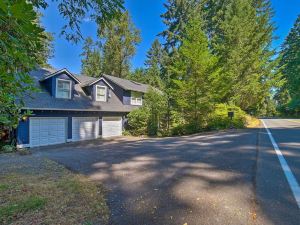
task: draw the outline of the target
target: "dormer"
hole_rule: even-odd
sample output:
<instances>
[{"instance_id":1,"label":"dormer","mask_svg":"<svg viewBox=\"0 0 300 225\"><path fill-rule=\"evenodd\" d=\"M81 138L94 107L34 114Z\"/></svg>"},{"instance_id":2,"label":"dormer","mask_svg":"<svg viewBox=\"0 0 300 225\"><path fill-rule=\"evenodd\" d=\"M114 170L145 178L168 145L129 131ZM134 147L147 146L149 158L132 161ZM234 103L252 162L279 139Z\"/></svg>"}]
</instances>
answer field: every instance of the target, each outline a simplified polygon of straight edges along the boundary
<instances>
[{"instance_id":1,"label":"dormer","mask_svg":"<svg viewBox=\"0 0 300 225\"><path fill-rule=\"evenodd\" d=\"M63 69L47 75L40 80L40 81L45 87L48 90L52 97L60 99L72 99L74 96L74 92L75 92L74 88L75 84L77 84L81 82L71 73L66 69Z\"/></svg>"},{"instance_id":2,"label":"dormer","mask_svg":"<svg viewBox=\"0 0 300 225\"><path fill-rule=\"evenodd\" d=\"M115 92L119 98L123 103L125 105L142 106L143 104L143 100L144 94L148 91L149 87L148 85L133 81L120 78L108 75L103 75L103 77L110 81L113 85L115 89Z\"/></svg>"},{"instance_id":3,"label":"dormer","mask_svg":"<svg viewBox=\"0 0 300 225\"><path fill-rule=\"evenodd\" d=\"M143 97L144 93L135 91L130 91L131 96L130 99L130 103L131 105L135 105L139 106L143 105Z\"/></svg>"},{"instance_id":4,"label":"dormer","mask_svg":"<svg viewBox=\"0 0 300 225\"><path fill-rule=\"evenodd\" d=\"M108 102L110 97L111 97L111 93L114 89L106 79L102 77L101 77L91 81L90 81L81 85L81 86L85 91L88 95L92 97L93 101L98 102Z\"/></svg>"}]
</instances>

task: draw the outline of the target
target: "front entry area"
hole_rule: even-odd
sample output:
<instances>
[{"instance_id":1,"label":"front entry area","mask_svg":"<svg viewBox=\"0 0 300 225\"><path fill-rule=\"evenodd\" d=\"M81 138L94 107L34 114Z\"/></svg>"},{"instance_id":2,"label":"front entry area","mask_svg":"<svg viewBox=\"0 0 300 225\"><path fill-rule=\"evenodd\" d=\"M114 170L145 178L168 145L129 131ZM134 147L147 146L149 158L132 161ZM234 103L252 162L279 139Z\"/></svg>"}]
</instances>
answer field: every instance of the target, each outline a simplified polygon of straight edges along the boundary
<instances>
[{"instance_id":1,"label":"front entry area","mask_svg":"<svg viewBox=\"0 0 300 225\"><path fill-rule=\"evenodd\" d=\"M67 129L66 131L67 123L67 118L52 118L47 117L43 118L30 118L29 125L30 123L30 147L47 146L45 145L58 144L65 143L67 138L66 139Z\"/></svg>"}]
</instances>

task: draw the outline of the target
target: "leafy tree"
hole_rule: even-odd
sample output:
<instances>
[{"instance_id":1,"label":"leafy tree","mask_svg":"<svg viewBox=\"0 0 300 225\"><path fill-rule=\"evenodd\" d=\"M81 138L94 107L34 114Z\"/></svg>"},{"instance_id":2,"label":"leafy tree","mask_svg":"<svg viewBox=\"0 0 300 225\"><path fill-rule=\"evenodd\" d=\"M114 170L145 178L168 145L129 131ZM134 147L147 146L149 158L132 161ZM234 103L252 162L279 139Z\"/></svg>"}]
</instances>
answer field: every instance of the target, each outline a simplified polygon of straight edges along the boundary
<instances>
[{"instance_id":1,"label":"leafy tree","mask_svg":"<svg viewBox=\"0 0 300 225\"><path fill-rule=\"evenodd\" d=\"M50 2L55 2L57 3L60 14L67 23L63 26L61 30L61 34L68 40L75 42L75 43L84 38L81 31L80 26L82 22L86 17L97 23L98 27L98 33L100 33L109 22L113 19L119 16L124 8L123 5L124 1L122 0L65 0L29 0L28 2L32 3L32 5L38 9L46 9L49 5Z\"/></svg>"},{"instance_id":2,"label":"leafy tree","mask_svg":"<svg viewBox=\"0 0 300 225\"><path fill-rule=\"evenodd\" d=\"M128 124L130 132L134 135L156 135L163 130L164 126L163 122L164 122L163 118L165 114L166 106L166 102L165 95L161 92L156 89L150 88L144 96L144 102L143 106L133 111L128 114Z\"/></svg>"},{"instance_id":3,"label":"leafy tree","mask_svg":"<svg viewBox=\"0 0 300 225\"><path fill-rule=\"evenodd\" d=\"M1 29L0 36L0 117L0 126L16 127L21 116L22 116L21 109L23 105L23 99L28 96L30 92L35 90L33 86L33 81L27 73L39 64L40 65L44 64L46 60L43 56L47 55L48 49L44 41L47 40L44 30L37 22L38 20L38 15L34 10L33 5L24 0L15 1L7 0L3 0L0 5L0 25Z\"/></svg>"},{"instance_id":4,"label":"leafy tree","mask_svg":"<svg viewBox=\"0 0 300 225\"><path fill-rule=\"evenodd\" d=\"M139 30L137 30L132 22L128 12L126 12L119 18L115 19L109 23L105 29L101 32L100 36L104 42L103 47L103 72L115 76L121 77L125 77L129 74L130 64L130 60L136 52L136 46L140 41L140 34Z\"/></svg>"},{"instance_id":5,"label":"leafy tree","mask_svg":"<svg viewBox=\"0 0 300 225\"><path fill-rule=\"evenodd\" d=\"M127 128L132 135L136 135L136 136L140 135L144 135L148 133L148 121L150 117L149 111L148 108L142 107L131 111L128 115L128 124Z\"/></svg>"},{"instance_id":6,"label":"leafy tree","mask_svg":"<svg viewBox=\"0 0 300 225\"><path fill-rule=\"evenodd\" d=\"M81 55L82 56L81 65L81 73L88 76L98 77L101 76L102 72L102 64L101 49L99 45L99 44L93 42L92 38L88 37L87 39L86 37L83 47L83 51Z\"/></svg>"},{"instance_id":7,"label":"leafy tree","mask_svg":"<svg viewBox=\"0 0 300 225\"><path fill-rule=\"evenodd\" d=\"M156 89L150 88L150 89L145 95L145 106L148 110L149 111L148 130L148 134L151 135L157 135L159 131L161 131L165 128L164 119L166 112L166 99L164 94Z\"/></svg>"},{"instance_id":8,"label":"leafy tree","mask_svg":"<svg viewBox=\"0 0 300 225\"><path fill-rule=\"evenodd\" d=\"M215 56L213 56L209 50L207 37L203 31L201 20L193 17L188 23L185 30L185 36L182 41L182 45L179 49L178 53L178 57L173 66L173 73L176 75L173 79L174 84L173 89L173 95L177 105L178 109L182 114L188 124L192 125L192 128L195 132L204 127L206 122L205 119L211 110L215 95L214 90L214 81L218 76L218 70L215 68L217 60Z\"/></svg>"},{"instance_id":9,"label":"leafy tree","mask_svg":"<svg viewBox=\"0 0 300 225\"><path fill-rule=\"evenodd\" d=\"M293 27L287 37L282 47L281 55L282 57L280 63L281 68L283 76L283 78L287 81L285 86L281 89L281 96L285 94L286 101L290 100L286 96L291 96L294 103L296 99L300 99L300 15L299 15ZM295 105L297 104L292 104Z\"/></svg>"},{"instance_id":10,"label":"leafy tree","mask_svg":"<svg viewBox=\"0 0 300 225\"><path fill-rule=\"evenodd\" d=\"M31 92L35 91L33 81L27 73L38 66L48 66L47 59L52 53L51 46L52 38L51 34L45 32L39 23L40 15L35 12L42 8L44 9L48 7L48 2L54 2L54 0L2 0L0 3L0 25L1 29L0 36L0 109L0 126L16 127L20 118L25 111L21 111L23 104L23 98L28 96ZM61 33L68 40L78 42L82 37L80 27L81 21L87 16L98 23L98 32L103 29L103 26L113 18L120 14L123 9L123 0L75 0L71 1L65 0L57 0L59 12L68 22L62 29Z\"/></svg>"}]
</instances>

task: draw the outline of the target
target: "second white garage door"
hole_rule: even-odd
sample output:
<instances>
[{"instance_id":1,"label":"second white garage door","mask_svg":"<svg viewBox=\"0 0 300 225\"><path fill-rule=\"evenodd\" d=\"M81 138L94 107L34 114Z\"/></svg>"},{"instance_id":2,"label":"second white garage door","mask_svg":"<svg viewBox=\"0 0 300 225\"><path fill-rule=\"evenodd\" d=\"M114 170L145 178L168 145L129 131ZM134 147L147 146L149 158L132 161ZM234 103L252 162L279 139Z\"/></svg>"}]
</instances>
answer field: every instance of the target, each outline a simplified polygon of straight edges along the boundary
<instances>
[{"instance_id":1,"label":"second white garage door","mask_svg":"<svg viewBox=\"0 0 300 225\"><path fill-rule=\"evenodd\" d=\"M98 138L99 130L99 118L97 117L73 117L72 120L72 140L74 141L85 140L94 139Z\"/></svg>"},{"instance_id":2,"label":"second white garage door","mask_svg":"<svg viewBox=\"0 0 300 225\"><path fill-rule=\"evenodd\" d=\"M102 120L102 137L104 138L120 136L122 135L122 117L103 117Z\"/></svg>"}]
</instances>

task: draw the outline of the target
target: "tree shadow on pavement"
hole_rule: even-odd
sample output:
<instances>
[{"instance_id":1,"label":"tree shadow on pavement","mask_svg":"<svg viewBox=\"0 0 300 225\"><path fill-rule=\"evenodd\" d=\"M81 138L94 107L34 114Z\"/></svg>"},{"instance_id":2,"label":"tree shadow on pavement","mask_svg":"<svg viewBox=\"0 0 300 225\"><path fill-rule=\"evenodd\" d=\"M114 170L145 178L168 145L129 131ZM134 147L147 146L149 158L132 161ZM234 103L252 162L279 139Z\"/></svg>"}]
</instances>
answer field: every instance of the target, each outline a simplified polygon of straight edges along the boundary
<instances>
[{"instance_id":1,"label":"tree shadow on pavement","mask_svg":"<svg viewBox=\"0 0 300 225\"><path fill-rule=\"evenodd\" d=\"M148 224L218 224L254 224L262 221L277 224L285 224L274 220L270 212L257 205L255 199L255 183L261 184L256 178L256 170L260 169L257 164L257 139L259 129L248 129L204 135L195 135L183 137L161 138L154 138L135 140L129 140L123 139L111 141L96 140L87 142L75 143L54 147L41 148L36 153L59 162L74 171L89 175L92 179L103 183L108 189L108 201L111 211L111 224L137 225ZM265 220L256 220L256 210L262 210L260 214ZM266 166L273 167L277 162L270 161ZM263 142L263 147L269 148L269 143ZM269 155L274 153L263 150L265 154ZM258 193L258 199L260 195L265 193Z\"/></svg>"}]
</instances>

